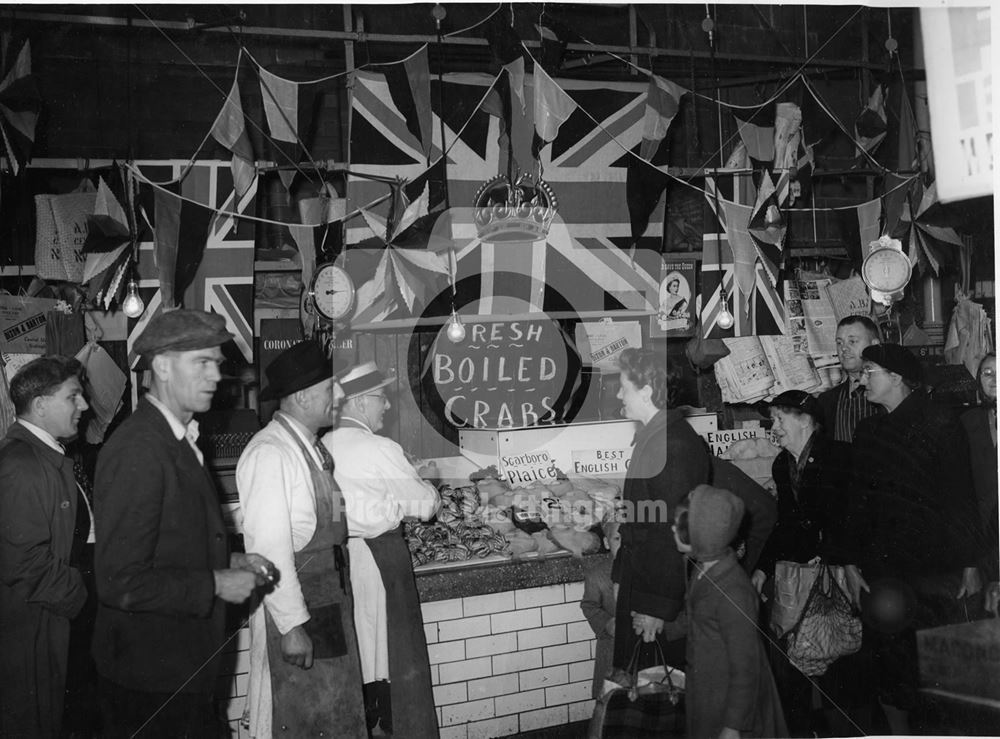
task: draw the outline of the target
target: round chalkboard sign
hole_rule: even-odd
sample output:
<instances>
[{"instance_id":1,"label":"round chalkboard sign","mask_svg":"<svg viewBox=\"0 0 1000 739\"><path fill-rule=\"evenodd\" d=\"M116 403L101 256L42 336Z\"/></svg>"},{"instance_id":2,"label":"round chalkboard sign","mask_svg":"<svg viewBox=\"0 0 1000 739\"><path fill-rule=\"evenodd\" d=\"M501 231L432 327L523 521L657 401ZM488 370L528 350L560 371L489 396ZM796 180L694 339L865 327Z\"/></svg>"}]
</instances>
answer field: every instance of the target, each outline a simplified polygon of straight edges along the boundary
<instances>
[{"instance_id":1,"label":"round chalkboard sign","mask_svg":"<svg viewBox=\"0 0 1000 739\"><path fill-rule=\"evenodd\" d=\"M422 379L425 395L445 422L455 428L517 428L568 422L570 418L581 379L581 362L572 340L558 323L543 316L536 319L486 322L466 321L464 341L456 342L449 340L446 326L439 331L426 363Z\"/></svg>"}]
</instances>

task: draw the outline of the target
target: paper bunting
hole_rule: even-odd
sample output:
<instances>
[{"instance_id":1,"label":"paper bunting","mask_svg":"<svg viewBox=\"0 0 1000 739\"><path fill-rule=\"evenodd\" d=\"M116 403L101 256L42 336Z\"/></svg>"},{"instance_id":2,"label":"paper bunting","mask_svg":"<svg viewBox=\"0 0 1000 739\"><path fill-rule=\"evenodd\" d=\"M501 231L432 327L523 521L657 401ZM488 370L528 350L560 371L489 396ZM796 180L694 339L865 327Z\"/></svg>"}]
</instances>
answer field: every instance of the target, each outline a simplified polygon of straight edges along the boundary
<instances>
[{"instance_id":1,"label":"paper bunting","mask_svg":"<svg viewBox=\"0 0 1000 739\"><path fill-rule=\"evenodd\" d=\"M654 75L650 75L646 99L646 105L643 122L643 139L640 151L640 157L647 160L652 160L679 109L680 98L689 91L674 83Z\"/></svg>"},{"instance_id":2,"label":"paper bunting","mask_svg":"<svg viewBox=\"0 0 1000 739\"><path fill-rule=\"evenodd\" d=\"M930 266L936 276L949 248L962 248L963 242L953 228L934 225L922 220L929 209L938 202L935 183L931 183L921 194L921 186L918 179L917 179L901 215L899 226L893 235L899 238L906 238L909 244L908 251L911 262L921 272ZM920 198L919 204L914 210L913 201L915 195Z\"/></svg>"},{"instance_id":3,"label":"paper bunting","mask_svg":"<svg viewBox=\"0 0 1000 739\"><path fill-rule=\"evenodd\" d=\"M31 68L30 42L26 40L13 62L6 70L0 86L0 134L3 140L4 151L13 172L16 176L30 159L35 136L35 129L41 106L41 100ZM9 52L10 34L5 32L0 43L4 60Z\"/></svg>"},{"instance_id":4,"label":"paper bunting","mask_svg":"<svg viewBox=\"0 0 1000 739\"><path fill-rule=\"evenodd\" d=\"M237 78L234 80L232 87L213 125L212 136L233 154L231 165L235 189L238 197L242 198L250 188L257 173L254 161L254 152L247 131Z\"/></svg>"},{"instance_id":5,"label":"paper bunting","mask_svg":"<svg viewBox=\"0 0 1000 739\"><path fill-rule=\"evenodd\" d=\"M134 230L127 213L102 177L99 182L94 215L88 218L88 236L83 248L86 258L82 282L87 285L89 300L108 308L124 288L123 277L131 261L135 238Z\"/></svg>"}]
</instances>

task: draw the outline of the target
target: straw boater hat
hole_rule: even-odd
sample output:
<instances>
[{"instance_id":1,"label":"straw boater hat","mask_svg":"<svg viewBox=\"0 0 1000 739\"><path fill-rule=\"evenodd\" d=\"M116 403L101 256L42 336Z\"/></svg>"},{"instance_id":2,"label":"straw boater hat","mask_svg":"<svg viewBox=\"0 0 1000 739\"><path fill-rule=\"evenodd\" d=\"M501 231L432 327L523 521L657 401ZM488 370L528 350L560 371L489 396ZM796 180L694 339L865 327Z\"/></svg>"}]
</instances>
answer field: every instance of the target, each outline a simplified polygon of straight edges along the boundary
<instances>
[{"instance_id":1,"label":"straw boater hat","mask_svg":"<svg viewBox=\"0 0 1000 739\"><path fill-rule=\"evenodd\" d=\"M261 393L260 400L271 400L283 398L293 393L310 387L335 376L340 368L335 361L328 356L315 341L308 340L296 343L277 356L264 370L269 384Z\"/></svg>"},{"instance_id":2,"label":"straw boater hat","mask_svg":"<svg viewBox=\"0 0 1000 739\"><path fill-rule=\"evenodd\" d=\"M339 382L345 394L347 400L367 394L395 382L395 377L386 378L379 370L374 362L370 361L354 366L340 378Z\"/></svg>"}]
</instances>

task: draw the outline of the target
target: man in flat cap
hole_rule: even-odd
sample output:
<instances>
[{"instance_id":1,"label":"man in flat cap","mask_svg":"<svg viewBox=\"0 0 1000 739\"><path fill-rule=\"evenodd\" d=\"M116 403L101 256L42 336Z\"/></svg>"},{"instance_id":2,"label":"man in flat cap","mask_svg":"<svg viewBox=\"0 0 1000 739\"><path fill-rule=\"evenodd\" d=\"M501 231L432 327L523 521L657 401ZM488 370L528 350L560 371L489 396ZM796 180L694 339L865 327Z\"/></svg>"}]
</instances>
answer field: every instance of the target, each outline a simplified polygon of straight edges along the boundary
<instances>
[{"instance_id":1,"label":"man in flat cap","mask_svg":"<svg viewBox=\"0 0 1000 739\"><path fill-rule=\"evenodd\" d=\"M973 492L968 445L957 417L950 409L934 403L922 385L922 369L916 357L907 349L894 343L869 346L863 352L862 380L868 401L884 407L886 414L862 419L857 425L851 453L852 478L847 509L845 540L856 566L848 566L848 579L853 598L861 604L865 625L865 641L873 650L875 688L892 733L909 734L908 713L916 706L918 680L915 630L966 620L962 599L978 592L981 586L975 566L982 554L979 516Z\"/></svg>"},{"instance_id":2,"label":"man in flat cap","mask_svg":"<svg viewBox=\"0 0 1000 739\"><path fill-rule=\"evenodd\" d=\"M336 736L346 739L367 739L346 552L347 529L341 495L334 480L332 459L317 438L317 432L334 424L344 394L336 378L334 363L314 341L301 341L280 354L265 370L267 382L260 399L279 399L279 407L270 423L253 437L240 457L236 472L246 546L272 559L279 572L278 581L251 613L250 674L247 703L251 736L262 738L281 735L292 737Z\"/></svg>"},{"instance_id":3,"label":"man in flat cap","mask_svg":"<svg viewBox=\"0 0 1000 739\"><path fill-rule=\"evenodd\" d=\"M365 701L368 726L375 731L407 737L436 736L438 732L425 637L410 555L400 525L404 518L427 520L435 514L440 503L436 489L420 477L397 442L378 433L382 428L386 411L392 406L386 392L395 379L384 377L374 362L365 362L350 369L340 380L346 397L339 426L322 439L336 462L335 476L345 498L350 537L348 547L352 561L352 578L355 590L355 615L365 692Z\"/></svg>"},{"instance_id":4,"label":"man in flat cap","mask_svg":"<svg viewBox=\"0 0 1000 739\"><path fill-rule=\"evenodd\" d=\"M114 432L98 456L95 484L95 570L99 601L93 649L99 677L102 709L106 737L228 737L227 727L217 716L213 700L224 642L225 604L245 602L255 587L266 583L261 572L271 564L256 554L230 554L227 534L215 489L196 443L198 430L192 414L208 410L220 378L221 346L232 338L221 316L182 308L155 316L134 345L151 370L151 385L130 417Z\"/></svg>"}]
</instances>

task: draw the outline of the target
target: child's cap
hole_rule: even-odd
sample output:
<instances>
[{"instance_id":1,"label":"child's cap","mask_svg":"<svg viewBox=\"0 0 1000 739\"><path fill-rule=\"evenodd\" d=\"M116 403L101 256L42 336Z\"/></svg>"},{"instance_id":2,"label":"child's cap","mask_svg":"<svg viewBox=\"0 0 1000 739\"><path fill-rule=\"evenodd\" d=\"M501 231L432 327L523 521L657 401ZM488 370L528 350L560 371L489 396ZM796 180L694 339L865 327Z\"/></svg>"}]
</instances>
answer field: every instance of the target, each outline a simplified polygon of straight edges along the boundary
<instances>
[{"instance_id":1,"label":"child's cap","mask_svg":"<svg viewBox=\"0 0 1000 739\"><path fill-rule=\"evenodd\" d=\"M722 556L735 537L741 524L744 512L744 505L742 500L729 491L707 485L700 485L691 492L688 513L688 524L693 557L699 561L712 561Z\"/></svg>"}]
</instances>

